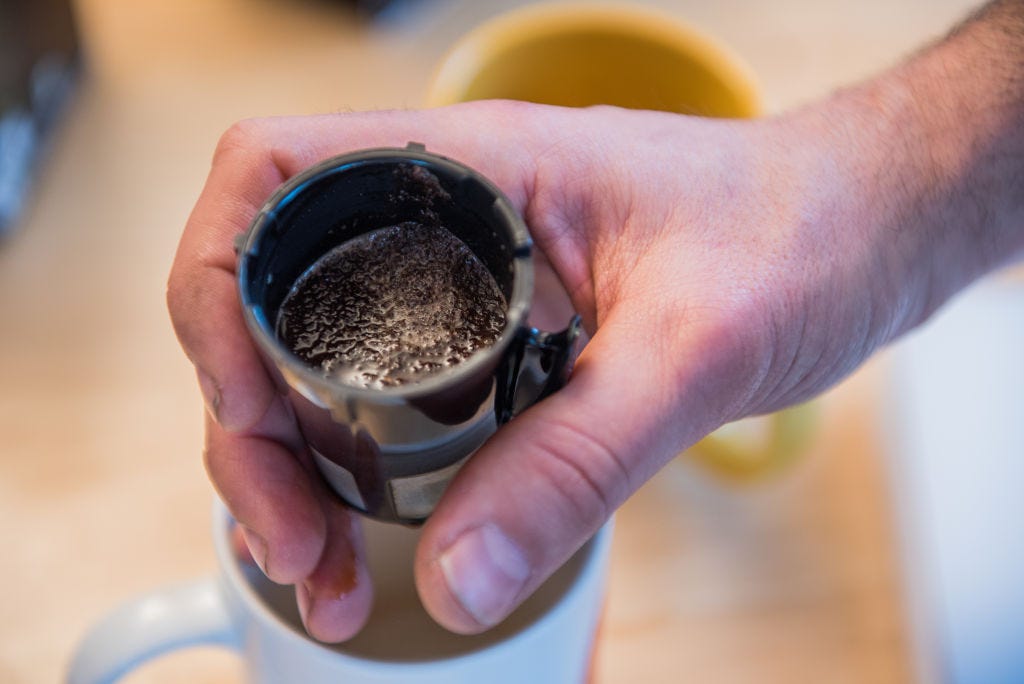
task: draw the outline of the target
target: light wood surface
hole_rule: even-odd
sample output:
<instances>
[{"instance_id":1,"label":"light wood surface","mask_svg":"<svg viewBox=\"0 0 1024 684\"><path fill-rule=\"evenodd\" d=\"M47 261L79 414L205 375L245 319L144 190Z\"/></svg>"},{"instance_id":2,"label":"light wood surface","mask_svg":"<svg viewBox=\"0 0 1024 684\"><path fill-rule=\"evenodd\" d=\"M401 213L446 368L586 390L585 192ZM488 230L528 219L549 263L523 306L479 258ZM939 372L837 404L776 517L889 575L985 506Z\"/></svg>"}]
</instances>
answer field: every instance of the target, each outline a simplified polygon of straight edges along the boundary
<instances>
[{"instance_id":1,"label":"light wood surface","mask_svg":"<svg viewBox=\"0 0 1024 684\"><path fill-rule=\"evenodd\" d=\"M180 231L203 182L217 137L235 119L259 115L417 106L432 66L457 35L512 3L424 0L421 11L400 21L364 26L330 4L292 0L82 0L77 3L90 72L43 168L36 195L18 232L0 246L0 549L0 682L59 682L75 644L90 624L112 607L144 590L214 572L207 520L212 493L201 464L201 407L190 368L177 346L164 307L164 284ZM880 367L870 366L823 400L821 428L808 458L791 473L761 486L734 488L716 483L681 461L670 465L624 506L618 518L609 597L596 662L596 682L901 682L913 679L877 417ZM791 106L881 68L947 28L970 4L957 0L917 0L902 3L789 0L773 3L681 0L656 4L718 35L752 64L774 109ZM129 677L128 682L240 682L241 666L230 653L203 649L164 658Z\"/></svg>"}]
</instances>

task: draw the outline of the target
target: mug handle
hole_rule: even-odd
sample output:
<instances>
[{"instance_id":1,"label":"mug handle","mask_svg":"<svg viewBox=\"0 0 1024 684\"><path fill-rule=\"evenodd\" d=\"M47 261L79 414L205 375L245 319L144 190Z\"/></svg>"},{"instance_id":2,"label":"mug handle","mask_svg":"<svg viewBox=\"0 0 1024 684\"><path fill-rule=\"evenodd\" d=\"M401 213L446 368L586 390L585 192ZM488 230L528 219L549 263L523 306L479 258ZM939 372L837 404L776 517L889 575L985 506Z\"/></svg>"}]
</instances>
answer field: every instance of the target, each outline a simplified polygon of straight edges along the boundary
<instances>
[{"instance_id":1,"label":"mug handle","mask_svg":"<svg viewBox=\"0 0 1024 684\"><path fill-rule=\"evenodd\" d=\"M495 412L498 425L506 423L521 412L562 387L566 384L579 351L582 327L580 315L574 315L566 329L556 333L543 332L535 328L527 328L520 330L512 344L512 348L498 371L498 391L495 404Z\"/></svg>"},{"instance_id":2,"label":"mug handle","mask_svg":"<svg viewBox=\"0 0 1024 684\"><path fill-rule=\"evenodd\" d=\"M713 473L727 480L747 482L759 481L784 470L807 452L816 433L818 421L816 402L811 401L764 416L748 418L720 429L695 444L686 453ZM748 439L747 431L755 431L754 439Z\"/></svg>"},{"instance_id":3,"label":"mug handle","mask_svg":"<svg viewBox=\"0 0 1024 684\"><path fill-rule=\"evenodd\" d=\"M217 580L212 577L147 593L116 608L93 626L78 645L68 671L67 684L111 684L145 662L171 651L199 645L220 645L240 652L241 644Z\"/></svg>"}]
</instances>

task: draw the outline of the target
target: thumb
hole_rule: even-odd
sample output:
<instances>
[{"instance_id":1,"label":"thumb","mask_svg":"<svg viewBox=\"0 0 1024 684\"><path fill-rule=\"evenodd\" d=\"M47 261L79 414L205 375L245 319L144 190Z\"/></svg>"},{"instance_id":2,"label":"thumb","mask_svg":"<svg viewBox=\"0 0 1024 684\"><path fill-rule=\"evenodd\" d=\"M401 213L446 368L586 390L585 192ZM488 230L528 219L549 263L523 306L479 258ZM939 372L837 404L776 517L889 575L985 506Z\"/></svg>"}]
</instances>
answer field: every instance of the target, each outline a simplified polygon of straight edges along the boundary
<instances>
[{"instance_id":1,"label":"thumb","mask_svg":"<svg viewBox=\"0 0 1024 684\"><path fill-rule=\"evenodd\" d=\"M593 535L623 501L677 451L687 432L671 419L678 411L675 388L651 347L650 335L641 335L641 326L606 320L580 357L569 384L501 428L458 474L425 527L416 558L417 586L427 611L446 628L461 633L478 633L500 622ZM650 320L642 326L650 331Z\"/></svg>"}]
</instances>

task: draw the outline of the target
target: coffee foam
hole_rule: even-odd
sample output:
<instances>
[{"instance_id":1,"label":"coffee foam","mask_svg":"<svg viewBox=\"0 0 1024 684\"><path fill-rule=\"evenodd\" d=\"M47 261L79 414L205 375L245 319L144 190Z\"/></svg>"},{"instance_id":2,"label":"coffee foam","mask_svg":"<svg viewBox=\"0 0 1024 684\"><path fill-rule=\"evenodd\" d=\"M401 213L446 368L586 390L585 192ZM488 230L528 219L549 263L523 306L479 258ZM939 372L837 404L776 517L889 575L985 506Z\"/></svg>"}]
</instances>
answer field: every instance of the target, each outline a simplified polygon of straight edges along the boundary
<instances>
[{"instance_id":1,"label":"coffee foam","mask_svg":"<svg viewBox=\"0 0 1024 684\"><path fill-rule=\"evenodd\" d=\"M409 222L368 232L329 251L298 279L282 304L277 323L277 335L301 358L345 384L377 389L412 383L468 360L476 352L493 344L505 326L506 301L492 275L465 243L444 227Z\"/></svg>"}]
</instances>

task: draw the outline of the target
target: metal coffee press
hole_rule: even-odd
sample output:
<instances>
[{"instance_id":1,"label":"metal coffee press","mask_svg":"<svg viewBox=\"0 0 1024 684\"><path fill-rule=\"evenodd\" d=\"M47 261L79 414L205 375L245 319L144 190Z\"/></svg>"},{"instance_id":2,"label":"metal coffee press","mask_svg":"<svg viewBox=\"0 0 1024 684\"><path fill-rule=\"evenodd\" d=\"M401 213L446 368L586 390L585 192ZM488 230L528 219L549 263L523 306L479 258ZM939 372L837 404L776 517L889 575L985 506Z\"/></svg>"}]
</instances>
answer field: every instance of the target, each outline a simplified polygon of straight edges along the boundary
<instances>
[{"instance_id":1,"label":"metal coffee press","mask_svg":"<svg viewBox=\"0 0 1024 684\"><path fill-rule=\"evenodd\" d=\"M413 525L428 518L454 474L501 424L565 384L576 355L580 330L578 315L562 333L544 333L526 324L534 283L531 240L524 223L505 196L483 176L459 162L428 152L419 144L404 148L368 149L328 159L289 180L273 194L238 241L238 283L245 322L269 365L286 384L302 433L325 480L348 505L374 518ZM492 274L507 301L506 325L494 343L462 362L412 383L375 390L343 383L297 357L274 333L280 306L298 278L326 252L361 234L409 221L444 226L461 239Z\"/></svg>"}]
</instances>

